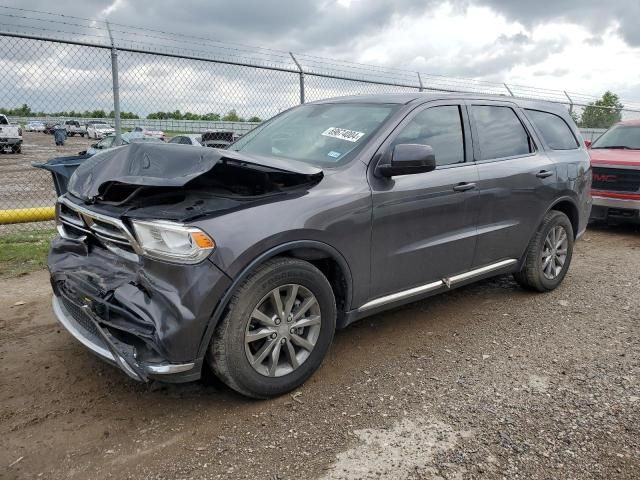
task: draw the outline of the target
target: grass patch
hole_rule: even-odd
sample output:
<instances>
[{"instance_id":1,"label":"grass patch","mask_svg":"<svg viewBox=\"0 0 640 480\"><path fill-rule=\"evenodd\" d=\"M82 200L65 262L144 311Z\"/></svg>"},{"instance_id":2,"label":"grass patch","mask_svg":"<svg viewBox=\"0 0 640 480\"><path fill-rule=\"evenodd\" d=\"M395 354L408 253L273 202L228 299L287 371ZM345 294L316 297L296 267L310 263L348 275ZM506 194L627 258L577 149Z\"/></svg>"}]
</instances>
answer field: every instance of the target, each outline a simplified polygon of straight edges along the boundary
<instances>
[{"instance_id":1,"label":"grass patch","mask_svg":"<svg viewBox=\"0 0 640 480\"><path fill-rule=\"evenodd\" d=\"M48 229L40 231L6 234L0 234L0 278L5 278L19 276L34 271L46 268L47 254L48 254L50 242L55 235L55 229Z\"/></svg>"}]
</instances>

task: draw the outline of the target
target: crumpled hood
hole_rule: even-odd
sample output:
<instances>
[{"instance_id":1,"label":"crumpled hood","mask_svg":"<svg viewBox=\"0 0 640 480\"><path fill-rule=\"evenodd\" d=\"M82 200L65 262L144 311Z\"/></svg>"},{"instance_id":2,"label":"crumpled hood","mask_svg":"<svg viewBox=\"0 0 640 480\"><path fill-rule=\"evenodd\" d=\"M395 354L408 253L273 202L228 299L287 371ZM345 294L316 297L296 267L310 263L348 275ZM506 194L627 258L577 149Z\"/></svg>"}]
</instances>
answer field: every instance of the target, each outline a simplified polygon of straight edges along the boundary
<instances>
[{"instance_id":1,"label":"crumpled hood","mask_svg":"<svg viewBox=\"0 0 640 480\"><path fill-rule=\"evenodd\" d=\"M68 190L72 195L85 201L94 201L111 184L116 183L150 187L182 187L192 180L210 171L219 162L228 161L310 176L322 176L321 169L296 161L244 155L239 152L185 145L152 143L134 143L129 145L104 151L83 162L72 175L68 185Z\"/></svg>"}]
</instances>

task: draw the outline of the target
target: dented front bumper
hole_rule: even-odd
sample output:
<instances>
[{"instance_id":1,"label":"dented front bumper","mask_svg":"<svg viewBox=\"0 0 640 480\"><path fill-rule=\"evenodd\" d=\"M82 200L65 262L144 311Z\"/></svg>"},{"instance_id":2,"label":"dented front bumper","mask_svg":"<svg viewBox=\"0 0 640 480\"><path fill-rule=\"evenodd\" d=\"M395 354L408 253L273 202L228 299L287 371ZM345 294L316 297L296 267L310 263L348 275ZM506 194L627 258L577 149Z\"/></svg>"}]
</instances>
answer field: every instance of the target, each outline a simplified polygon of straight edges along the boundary
<instances>
[{"instance_id":1,"label":"dented front bumper","mask_svg":"<svg viewBox=\"0 0 640 480\"><path fill-rule=\"evenodd\" d=\"M73 336L101 358L119 367L135 380L146 381L151 378L176 382L191 381L200 377L203 358L206 351L205 334L216 305L230 284L230 279L210 261L206 260L196 265L177 265L142 258L137 262L126 259L98 245L76 240L56 238L52 244L48 262L54 294L53 307L58 320Z\"/></svg>"}]
</instances>

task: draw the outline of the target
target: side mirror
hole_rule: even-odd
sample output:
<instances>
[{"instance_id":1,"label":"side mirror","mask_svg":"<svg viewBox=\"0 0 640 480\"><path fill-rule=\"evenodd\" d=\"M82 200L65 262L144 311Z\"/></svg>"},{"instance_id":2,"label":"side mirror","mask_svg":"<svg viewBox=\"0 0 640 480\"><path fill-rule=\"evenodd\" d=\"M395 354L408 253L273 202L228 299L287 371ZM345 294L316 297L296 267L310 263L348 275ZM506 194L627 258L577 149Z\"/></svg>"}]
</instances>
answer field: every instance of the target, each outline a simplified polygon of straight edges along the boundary
<instances>
[{"instance_id":1,"label":"side mirror","mask_svg":"<svg viewBox=\"0 0 640 480\"><path fill-rule=\"evenodd\" d=\"M377 168L378 173L385 177L390 177L400 175L405 175L429 172L436 168L436 164L435 155L430 145L412 144L399 144L394 146L391 160L391 164L379 165Z\"/></svg>"},{"instance_id":2,"label":"side mirror","mask_svg":"<svg viewBox=\"0 0 640 480\"><path fill-rule=\"evenodd\" d=\"M592 144L592 140L584 140L585 146L588 148L586 149L590 149Z\"/></svg>"}]
</instances>

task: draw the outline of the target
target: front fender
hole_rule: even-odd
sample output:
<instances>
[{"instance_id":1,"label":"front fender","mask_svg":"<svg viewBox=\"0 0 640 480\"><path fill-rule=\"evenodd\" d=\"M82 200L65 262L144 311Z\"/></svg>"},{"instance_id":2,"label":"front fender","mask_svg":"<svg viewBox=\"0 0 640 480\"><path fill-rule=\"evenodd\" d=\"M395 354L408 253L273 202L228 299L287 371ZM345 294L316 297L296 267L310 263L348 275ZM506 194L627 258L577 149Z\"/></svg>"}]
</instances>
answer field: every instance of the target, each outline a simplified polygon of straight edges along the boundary
<instances>
[{"instance_id":1,"label":"front fender","mask_svg":"<svg viewBox=\"0 0 640 480\"><path fill-rule=\"evenodd\" d=\"M296 249L313 249L323 251L339 264L347 284L346 301L347 310L351 309L352 299L352 277L351 270L346 260L337 249L326 243L314 240L297 240L280 244L272 247L256 256L241 269L237 275L233 277L233 281L222 298L218 303L212 315L201 341L198 353L198 358L203 358L206 354L207 349L216 327L222 316L232 296L238 287L249 275L256 267L268 260L286 251L290 251Z\"/></svg>"}]
</instances>

